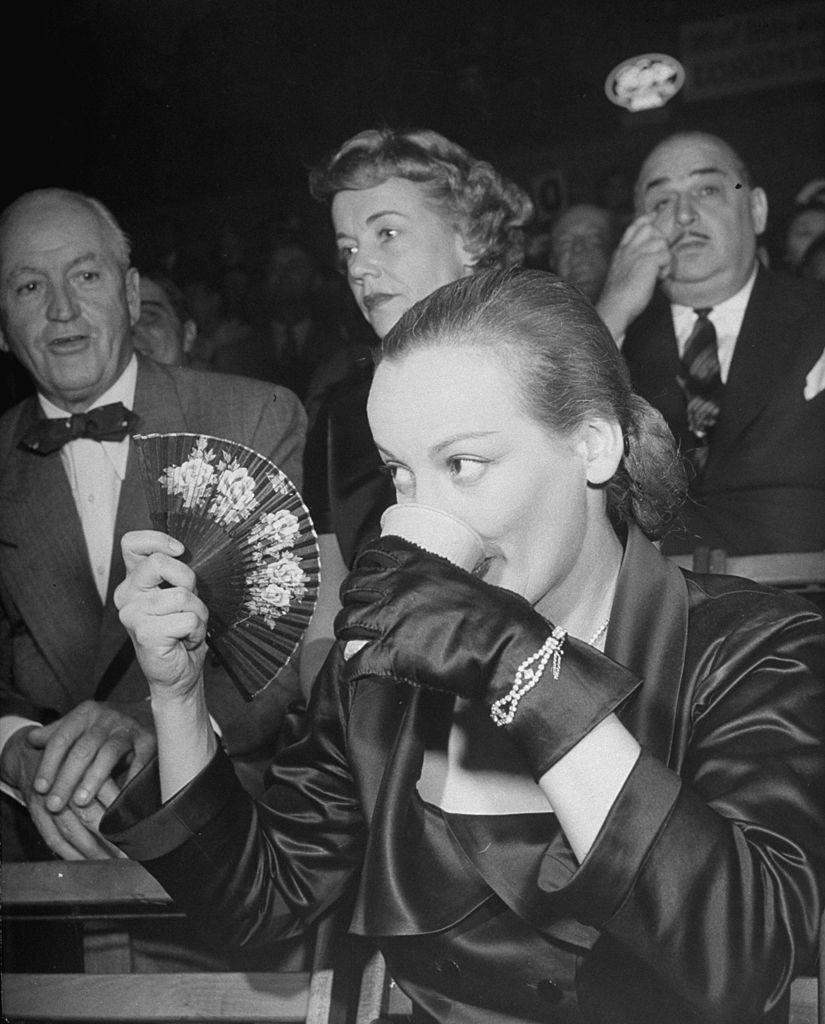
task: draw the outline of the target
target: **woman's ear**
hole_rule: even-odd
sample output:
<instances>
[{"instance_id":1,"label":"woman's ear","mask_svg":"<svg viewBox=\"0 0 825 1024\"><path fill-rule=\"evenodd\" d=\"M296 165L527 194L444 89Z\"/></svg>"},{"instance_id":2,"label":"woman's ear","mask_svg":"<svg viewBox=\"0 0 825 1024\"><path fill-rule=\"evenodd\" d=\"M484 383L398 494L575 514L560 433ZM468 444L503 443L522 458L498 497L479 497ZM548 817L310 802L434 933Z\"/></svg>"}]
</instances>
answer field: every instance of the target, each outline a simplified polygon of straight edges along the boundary
<instances>
[{"instance_id":1,"label":"woman's ear","mask_svg":"<svg viewBox=\"0 0 825 1024\"><path fill-rule=\"evenodd\" d=\"M193 319L189 318L183 323L183 341L182 348L184 353L188 355L193 351L197 337L197 325Z\"/></svg>"},{"instance_id":2,"label":"woman's ear","mask_svg":"<svg viewBox=\"0 0 825 1024\"><path fill-rule=\"evenodd\" d=\"M127 271L125 277L125 285L127 301L130 317L130 325L134 328L140 317L141 305L139 283L139 273L136 268L130 267Z\"/></svg>"},{"instance_id":3,"label":"woman's ear","mask_svg":"<svg viewBox=\"0 0 825 1024\"><path fill-rule=\"evenodd\" d=\"M614 421L596 419L586 423L584 438L587 478L589 484L595 486L603 485L614 476L623 455L623 436L619 424Z\"/></svg>"}]
</instances>

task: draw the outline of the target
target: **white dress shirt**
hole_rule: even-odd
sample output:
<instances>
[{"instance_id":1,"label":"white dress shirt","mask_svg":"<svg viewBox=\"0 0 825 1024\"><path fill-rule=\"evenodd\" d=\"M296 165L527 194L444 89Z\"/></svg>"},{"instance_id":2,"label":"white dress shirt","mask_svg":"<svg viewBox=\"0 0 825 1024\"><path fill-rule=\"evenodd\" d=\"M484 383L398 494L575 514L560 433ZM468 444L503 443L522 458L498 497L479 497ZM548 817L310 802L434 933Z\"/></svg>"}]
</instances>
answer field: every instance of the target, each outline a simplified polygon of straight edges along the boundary
<instances>
[{"instance_id":1,"label":"white dress shirt","mask_svg":"<svg viewBox=\"0 0 825 1024\"><path fill-rule=\"evenodd\" d=\"M86 438L75 439L62 446L60 454L82 526L93 577L102 602L106 601L118 504L122 482L125 476L130 440L128 435L120 441L99 441ZM116 382L94 403L95 407L120 402L129 409L133 408L137 371L137 362L134 355ZM68 414L42 395L38 395L41 408L48 419L63 418Z\"/></svg>"},{"instance_id":2,"label":"white dress shirt","mask_svg":"<svg viewBox=\"0 0 825 1024\"><path fill-rule=\"evenodd\" d=\"M736 343L756 276L755 268L746 284L736 294L713 307L708 317L716 329L717 343L717 353L722 383L726 383ZM679 354L681 358L696 321L696 314L692 307L671 304L671 310Z\"/></svg>"}]
</instances>

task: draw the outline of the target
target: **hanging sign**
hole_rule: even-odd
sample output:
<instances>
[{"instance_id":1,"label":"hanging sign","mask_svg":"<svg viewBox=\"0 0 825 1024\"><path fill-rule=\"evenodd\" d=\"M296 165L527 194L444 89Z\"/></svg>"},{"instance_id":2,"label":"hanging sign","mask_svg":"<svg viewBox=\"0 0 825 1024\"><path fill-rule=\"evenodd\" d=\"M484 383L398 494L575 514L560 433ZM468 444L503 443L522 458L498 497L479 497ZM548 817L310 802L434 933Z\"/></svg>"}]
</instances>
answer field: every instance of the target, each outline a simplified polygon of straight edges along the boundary
<instances>
[{"instance_id":1,"label":"hanging sign","mask_svg":"<svg viewBox=\"0 0 825 1024\"><path fill-rule=\"evenodd\" d=\"M687 73L684 94L685 101L694 101L825 80L825 7L820 0L809 2L779 4L684 24L680 27L680 54Z\"/></svg>"}]
</instances>

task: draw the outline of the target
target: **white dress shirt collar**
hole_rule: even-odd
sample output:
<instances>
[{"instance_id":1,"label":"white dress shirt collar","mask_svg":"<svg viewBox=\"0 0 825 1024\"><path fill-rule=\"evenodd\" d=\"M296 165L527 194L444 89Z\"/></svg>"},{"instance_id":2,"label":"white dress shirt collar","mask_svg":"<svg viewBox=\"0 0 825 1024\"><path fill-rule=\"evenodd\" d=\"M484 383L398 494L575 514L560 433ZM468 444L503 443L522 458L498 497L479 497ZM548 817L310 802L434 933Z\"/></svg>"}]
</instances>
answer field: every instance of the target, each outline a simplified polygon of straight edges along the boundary
<instances>
[{"instance_id":1,"label":"white dress shirt collar","mask_svg":"<svg viewBox=\"0 0 825 1024\"><path fill-rule=\"evenodd\" d=\"M726 382L736 343L755 281L757 270L756 265L747 282L737 293L713 307L709 315L717 334L717 351L722 382ZM680 357L682 356L696 319L694 308L673 303L671 309L675 334Z\"/></svg>"},{"instance_id":2,"label":"white dress shirt collar","mask_svg":"<svg viewBox=\"0 0 825 1024\"><path fill-rule=\"evenodd\" d=\"M133 409L137 375L137 359L134 353L119 377L108 390L103 393L95 403L95 407L107 405L116 402L120 402L129 409ZM129 449L129 436L120 441L106 441L100 442L121 482L125 475ZM64 418L69 414L57 406L42 394L38 392L38 400L45 416L50 419Z\"/></svg>"}]
</instances>

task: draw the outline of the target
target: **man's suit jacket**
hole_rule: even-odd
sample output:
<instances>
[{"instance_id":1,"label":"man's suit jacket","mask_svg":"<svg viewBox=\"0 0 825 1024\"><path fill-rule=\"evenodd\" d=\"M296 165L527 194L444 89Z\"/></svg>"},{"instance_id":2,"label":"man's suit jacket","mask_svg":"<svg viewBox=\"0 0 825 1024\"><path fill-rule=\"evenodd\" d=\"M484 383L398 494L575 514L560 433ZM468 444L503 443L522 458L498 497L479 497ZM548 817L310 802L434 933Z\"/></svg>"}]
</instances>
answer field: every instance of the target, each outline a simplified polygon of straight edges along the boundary
<instances>
[{"instance_id":1,"label":"man's suit jacket","mask_svg":"<svg viewBox=\"0 0 825 1024\"><path fill-rule=\"evenodd\" d=\"M66 713L83 700L91 699L110 662L127 639L111 597L125 573L119 542L125 531L152 528L134 451L130 451L120 495L107 600L102 604L93 580L81 526L59 451L43 457L18 448L20 437L39 416L37 398L26 399L0 418L0 691L3 714L14 713L44 721ZM300 487L306 424L305 412L292 391L244 378L158 365L140 355L134 404L138 418L134 432L195 432L237 440L270 458ZM271 742L286 704L298 694L297 673L285 667L280 678L251 703L245 702L225 675L212 666L207 683L211 712L221 727L226 747L235 755L250 755ZM111 693L112 701L144 701L149 689L134 659Z\"/></svg>"},{"instance_id":2,"label":"man's suit jacket","mask_svg":"<svg viewBox=\"0 0 825 1024\"><path fill-rule=\"evenodd\" d=\"M700 542L723 547L732 553L822 549L825 545L825 390L811 396L817 374L822 382L822 362L825 349L825 291L820 284L783 276L759 268L734 351L720 413L710 441L708 459L701 479L692 481L690 499L684 513L686 533L665 539L665 551L690 550ZM684 452L695 446L687 426L685 400L675 378L681 371L669 303L660 292L627 331L623 350L636 390L662 412Z\"/></svg>"}]
</instances>

